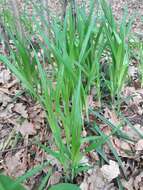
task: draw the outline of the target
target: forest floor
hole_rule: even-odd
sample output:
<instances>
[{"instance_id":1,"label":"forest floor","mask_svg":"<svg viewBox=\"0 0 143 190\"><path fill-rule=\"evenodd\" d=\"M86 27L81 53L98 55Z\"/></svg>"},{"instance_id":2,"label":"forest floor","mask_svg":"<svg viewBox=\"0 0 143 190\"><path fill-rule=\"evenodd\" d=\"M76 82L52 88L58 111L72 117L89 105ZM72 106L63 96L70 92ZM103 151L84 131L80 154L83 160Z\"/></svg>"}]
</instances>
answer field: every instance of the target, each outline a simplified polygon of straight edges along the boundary
<instances>
[{"instance_id":1,"label":"forest floor","mask_svg":"<svg viewBox=\"0 0 143 190\"><path fill-rule=\"evenodd\" d=\"M51 134L46 125L46 118L43 109L28 96L24 92L16 78L0 63L0 170L9 175L15 178L25 173L28 169L32 168L40 163L44 160L51 160L51 165L54 167L58 167L58 162L45 153L34 144L33 145L34 140L39 139L43 143L50 141L52 146L53 140ZM135 142L122 141L116 137L111 137L111 141L113 146L116 150L122 161L124 169L124 173L120 172L121 180L124 188L128 190L143 190L143 90L140 86L138 75L138 60L133 58L130 65L129 74L132 79L130 85L126 86L123 93L124 98L131 96L133 97L124 105L123 110L124 115L130 122L123 129ZM143 0L132 0L128 1L124 0L112 0L111 2L115 16L119 20L121 19L124 7L127 4L130 16L136 13L138 14L133 27L133 31L143 39ZM82 185L81 186L82 190L113 190L118 189L114 180L108 181L108 182L104 180L100 170L102 168L95 167L92 171L81 176L76 182ZM44 168L43 171L32 177L25 184L26 188L32 190L36 190L42 176L46 173L49 168ZM115 112L104 105L104 116L115 125L119 123L120 121ZM61 177L61 173L57 170L50 178L46 190L48 186L59 182ZM99 160L97 153L93 152L85 157L84 161L94 163ZM109 173L116 172L116 167L111 163L110 167L106 165L105 170L109 169L108 177L111 178ZM59 7L56 1L51 1L51 9L56 11ZM110 153L109 147L105 145L105 151L110 160L114 159ZM108 126L101 124L104 132L108 134L109 130ZM92 102L92 106L96 104L96 102ZM2 52L2 45L0 48ZM131 124L134 127L130 127ZM126 177L128 181L125 180Z\"/></svg>"}]
</instances>

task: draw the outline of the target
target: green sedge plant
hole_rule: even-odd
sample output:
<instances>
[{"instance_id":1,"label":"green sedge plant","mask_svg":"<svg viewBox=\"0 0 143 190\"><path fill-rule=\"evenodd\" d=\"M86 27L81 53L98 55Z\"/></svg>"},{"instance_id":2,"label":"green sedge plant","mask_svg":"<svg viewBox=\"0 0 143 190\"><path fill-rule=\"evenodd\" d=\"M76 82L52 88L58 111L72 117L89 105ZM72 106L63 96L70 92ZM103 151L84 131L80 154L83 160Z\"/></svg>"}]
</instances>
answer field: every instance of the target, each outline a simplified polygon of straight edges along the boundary
<instances>
[{"instance_id":1,"label":"green sedge plant","mask_svg":"<svg viewBox=\"0 0 143 190\"><path fill-rule=\"evenodd\" d=\"M82 89L81 76L81 71L79 68L79 77L78 82L75 87L74 93L71 95L67 86L66 81L64 82L63 78L64 74L64 69L63 65L59 71L58 70L57 76L57 80L55 85L53 85L53 81L47 79L47 75L45 70L42 66L39 60L36 52L34 53L37 65L37 69L39 76L40 85L40 89L37 90L29 81L24 75L22 75L18 68L13 64L4 56L0 55L0 60L7 65L7 66L20 80L24 86L27 90L31 94L39 101L45 110L47 117L47 121L49 125L53 135L57 149L57 151L52 150L48 145L46 146L38 143L39 148L40 147L49 154L56 158L60 162L62 166L64 171L65 181L73 182L74 177L81 171L85 169L80 162L82 158L85 153L81 149L81 147L86 140L86 139L82 138L83 115L82 114L84 104L80 95ZM97 138L92 138L93 143L98 143L93 141ZM64 137L63 135L64 130Z\"/></svg>"},{"instance_id":2,"label":"green sedge plant","mask_svg":"<svg viewBox=\"0 0 143 190\"><path fill-rule=\"evenodd\" d=\"M57 151L52 150L47 144L46 146L38 143L39 148L40 147L49 154L56 158L61 164L63 168L65 178L65 182L66 181L74 182L73 181L76 175L80 172L86 168L80 163L82 158L85 153L81 149L81 147L86 140L86 139L82 138L83 114L84 101L82 99L81 93L83 88L82 83L81 68L78 69L78 78L77 85L76 83L72 96L65 80L63 80L65 70L64 69L64 65L61 65L61 69L57 71L56 85L55 81L48 79L46 71L43 67L38 58L38 56L35 50L33 50L37 68L39 83L40 84L38 89L33 85L25 75L23 75L19 68L15 64L11 64L11 63L5 56L1 55L0 59L18 78L22 83L26 90L32 94L34 98L38 100L41 104L45 110L47 117L47 121L53 135L56 147L57 147ZM93 143L98 143L93 141L96 138L92 138ZM64 131L64 137L62 135Z\"/></svg>"},{"instance_id":3,"label":"green sedge plant","mask_svg":"<svg viewBox=\"0 0 143 190\"><path fill-rule=\"evenodd\" d=\"M121 22L120 26L117 25L113 15L112 12L111 8L107 3L105 0L101 0L101 6L105 16L106 23L104 26L104 30L107 41L107 48L108 46L110 52L111 58L108 62L108 73L109 81L107 77L107 85L109 89L113 102L115 102L116 97L118 100L120 97L121 92L125 82L128 74L129 58L128 44L127 39L128 41L127 36L129 33L131 26L132 22L132 18L127 24L126 21L127 15L126 11Z\"/></svg>"},{"instance_id":4,"label":"green sedge plant","mask_svg":"<svg viewBox=\"0 0 143 190\"><path fill-rule=\"evenodd\" d=\"M26 190L27 188L23 186L19 183L18 183L14 180L7 176L0 174L0 189L3 190ZM59 183L61 184L53 185L54 186L50 187L50 190L68 190L66 189L71 190L80 190L80 188L76 185L68 183ZM43 190L45 189L45 185L43 185L43 180L42 182L38 188L38 190ZM45 176L47 177L48 176L49 178L49 175Z\"/></svg>"},{"instance_id":5,"label":"green sedge plant","mask_svg":"<svg viewBox=\"0 0 143 190\"><path fill-rule=\"evenodd\" d=\"M87 17L83 8L77 10L76 19L76 26L71 8L67 11L64 22L62 23L55 21L51 23L51 39L46 35L35 18L34 21L37 27L38 34L43 38L44 43L39 41L40 45L44 52L39 59L37 50L35 50L29 40L25 42L21 41L18 37L16 38L11 35L14 45L15 43L16 50L10 49L10 58L0 54L0 59L17 77L21 82L26 90L42 105L46 113L47 119L47 124L50 128L53 136L56 147L56 150L52 150L49 145L50 144L43 145L38 142L36 142L38 146L46 152L54 157L61 163L64 172L65 182L73 182L78 173L85 170L85 166L81 162L84 155L89 151L96 149L106 142L105 140L105 136L99 133L96 136L83 138L82 135L82 128L84 124L84 110L86 106L86 98L92 86L96 86L97 92L97 97L100 101L101 97L100 87L102 75L100 71L100 58L107 42L111 50L113 62L113 67L109 66L109 76L114 79L109 86L111 90L111 94L112 98L116 96L117 92L120 92L123 82L127 67L124 61L127 55L124 40L122 41L122 29L121 36L117 33L117 28L112 26L110 23L110 17L104 13L106 17L105 22L100 23L99 27L94 14L93 4L91 4L91 9L89 14ZM123 73L115 80L115 74L120 67L122 67ZM49 78L47 73L48 69L47 65L52 66L53 75ZM83 144L88 141L91 145L90 148L82 151ZM104 39L105 35L103 31L108 32L106 42ZM125 58L121 59L121 54ZM32 49L28 49L30 45Z\"/></svg>"},{"instance_id":6,"label":"green sedge plant","mask_svg":"<svg viewBox=\"0 0 143 190\"><path fill-rule=\"evenodd\" d=\"M58 18L54 20L51 24L51 38L47 35L44 32L35 18L33 22L35 21L37 25L37 31L39 31L39 35L43 38L45 45L41 44L41 48L45 49L44 53L48 58L48 62L52 65L56 65L57 70L63 64L65 68L64 76L65 80L69 79L68 85L72 94L73 87L77 83L78 77L78 73L77 68L80 68L82 72L82 79L83 87L86 93L90 92L92 86L96 86L96 95L98 100L100 101L101 97L100 83L101 79L100 68L100 59L104 46L103 24L98 24L98 17L95 16L94 11L94 5L92 0L90 10L88 16L85 10L85 7L76 7L76 18L73 16L71 7L67 10L63 24ZM46 22L42 17L41 18L41 22ZM45 46L49 48L47 52L47 48L43 48ZM45 24L49 27L48 23ZM76 20L76 26L75 23L75 18ZM81 95L84 97L84 94Z\"/></svg>"}]
</instances>

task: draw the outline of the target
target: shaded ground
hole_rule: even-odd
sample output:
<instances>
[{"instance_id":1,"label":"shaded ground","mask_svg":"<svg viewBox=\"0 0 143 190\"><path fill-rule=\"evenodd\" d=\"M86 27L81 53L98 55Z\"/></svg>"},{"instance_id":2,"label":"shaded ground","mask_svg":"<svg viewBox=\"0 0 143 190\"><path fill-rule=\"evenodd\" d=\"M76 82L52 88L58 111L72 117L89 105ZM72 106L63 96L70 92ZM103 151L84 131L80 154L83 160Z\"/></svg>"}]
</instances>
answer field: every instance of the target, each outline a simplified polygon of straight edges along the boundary
<instances>
[{"instance_id":1,"label":"shaded ground","mask_svg":"<svg viewBox=\"0 0 143 190\"><path fill-rule=\"evenodd\" d=\"M134 17L135 21L133 28L133 30L137 32L142 33L143 29L143 1L141 0L109 0L110 5L111 4L115 17L119 20L121 19L125 8L127 7L128 8L128 12L130 17ZM54 0L56 1L50 0L49 1L49 6L52 13L57 15L62 14L62 6L59 0ZM88 8L89 4L88 1L81 0L77 0L77 1L80 5L84 1L87 6Z\"/></svg>"}]
</instances>

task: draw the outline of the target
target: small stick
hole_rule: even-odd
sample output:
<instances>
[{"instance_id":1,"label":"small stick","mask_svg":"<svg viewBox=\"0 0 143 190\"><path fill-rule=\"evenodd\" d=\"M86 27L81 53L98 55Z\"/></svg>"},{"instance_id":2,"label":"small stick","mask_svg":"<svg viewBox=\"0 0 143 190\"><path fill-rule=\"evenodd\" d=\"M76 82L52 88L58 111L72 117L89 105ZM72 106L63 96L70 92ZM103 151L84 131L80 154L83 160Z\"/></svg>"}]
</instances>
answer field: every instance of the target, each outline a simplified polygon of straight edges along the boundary
<instances>
[{"instance_id":1,"label":"small stick","mask_svg":"<svg viewBox=\"0 0 143 190\"><path fill-rule=\"evenodd\" d=\"M11 148L3 150L0 151L0 155L1 154L8 152L19 150L28 148L30 146L34 144L28 144L30 145L16 147L15 148Z\"/></svg>"}]
</instances>

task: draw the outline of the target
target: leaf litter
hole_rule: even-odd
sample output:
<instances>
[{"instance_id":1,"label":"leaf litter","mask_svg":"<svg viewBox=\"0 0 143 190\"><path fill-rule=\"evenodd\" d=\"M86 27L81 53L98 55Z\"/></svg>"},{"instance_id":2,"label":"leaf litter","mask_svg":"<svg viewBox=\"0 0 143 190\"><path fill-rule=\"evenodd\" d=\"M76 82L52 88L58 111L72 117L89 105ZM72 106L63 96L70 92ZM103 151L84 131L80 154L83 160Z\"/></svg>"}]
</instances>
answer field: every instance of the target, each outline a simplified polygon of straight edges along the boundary
<instances>
[{"instance_id":1,"label":"leaf litter","mask_svg":"<svg viewBox=\"0 0 143 190\"><path fill-rule=\"evenodd\" d=\"M47 140L48 133L45 127L45 114L41 107L35 103L27 104L22 100L26 99L24 95L18 102L13 100L13 95L22 90L17 86L17 82L8 70L1 66L0 69L0 129L1 132L0 137L0 143L6 142L8 138L6 134L10 134L13 130L21 134L22 140L16 142L15 148L27 145L27 137L30 136L28 141L32 141L35 137L39 137L42 142ZM95 166L87 172L84 173L84 179L80 186L82 190L111 190L116 189L114 179L120 176L124 188L128 190L143 190L143 175L142 170L143 164L141 164L143 159L142 150L143 152L143 141L135 131L128 124L121 129L126 133L136 142L124 141L117 137L111 135L111 141L114 147L123 161L126 172L129 177L127 182L123 177L118 163L113 160L109 160L109 164L103 164L103 166ZM52 166L58 166L59 170L61 169L58 162L52 159L49 155L46 155L34 145L33 145L28 148L28 152L26 151L27 157L26 155L28 166L25 162L25 154L24 156L25 149L10 151L8 151L4 154L0 155L1 160L0 164L0 168L4 170L8 175L15 177L22 175L26 171L44 160L52 160L51 162ZM142 105L143 101L143 89L137 89L133 87L126 87L123 93L123 97L126 98L130 97L124 106L124 113L139 132L143 134L143 120L141 120L143 113L143 109ZM114 111L106 107L104 108L104 116L115 125L119 125L121 122ZM57 170L51 177L49 183L54 184L60 182L62 177ZM118 10L122 9L124 1L116 2L116 0L113 3L113 9L117 11L119 15L117 17L121 15ZM100 107L99 103L94 101L92 94L88 98L88 102L91 107L98 108ZM110 134L111 130L109 127L100 122L102 131L106 134ZM130 69L130 75L133 76L137 73L136 67L133 65ZM99 156L93 152L92 156L92 160L99 161ZM33 180L40 175L38 174L29 183L29 187L34 187L35 183ZM109 147L106 145L106 152L109 158L111 158ZM9 141L15 141L15 132ZM5 148L12 148L9 142ZM134 7L133 0L128 4L133 4ZM32 102L29 98L27 102ZM45 168L45 173L48 169L50 168ZM30 156L35 153L34 157ZM85 135L89 132L85 131ZM132 151L132 154L127 154Z\"/></svg>"}]
</instances>

